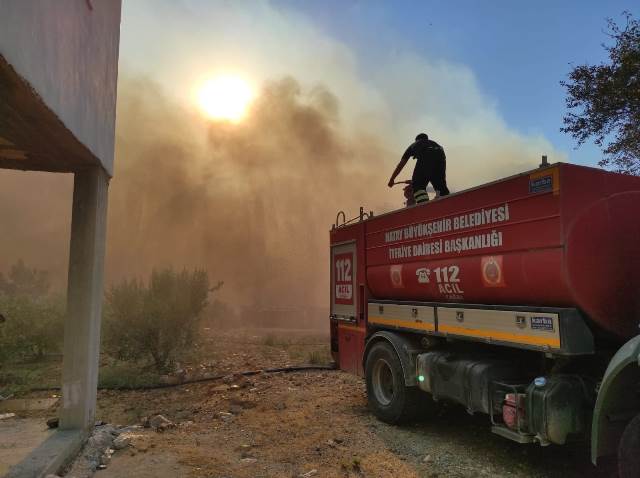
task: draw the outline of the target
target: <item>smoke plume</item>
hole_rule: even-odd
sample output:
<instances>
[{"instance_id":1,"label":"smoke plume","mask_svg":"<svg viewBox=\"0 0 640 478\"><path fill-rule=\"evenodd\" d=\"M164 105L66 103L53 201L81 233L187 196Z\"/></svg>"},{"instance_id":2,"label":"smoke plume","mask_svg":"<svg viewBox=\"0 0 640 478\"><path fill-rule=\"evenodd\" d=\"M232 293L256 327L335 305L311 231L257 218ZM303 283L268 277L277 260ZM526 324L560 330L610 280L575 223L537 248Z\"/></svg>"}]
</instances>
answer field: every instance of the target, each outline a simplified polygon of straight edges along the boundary
<instances>
[{"instance_id":1,"label":"smoke plume","mask_svg":"<svg viewBox=\"0 0 640 478\"><path fill-rule=\"evenodd\" d=\"M345 137L341 132L338 100L327 90L318 86L306 91L291 77L267 83L242 124L207 122L172 103L148 80L125 81L121 83L117 149L119 166L111 188L107 273L110 278L147 273L154 266L205 266L213 278L224 280L226 296L237 303L264 306L325 306L328 274L328 232L338 210L344 208L353 212L366 197L375 198L374 189L382 189L387 172L383 170L385 152L375 139L370 137Z\"/></svg>"},{"instance_id":2,"label":"smoke plume","mask_svg":"<svg viewBox=\"0 0 640 478\"><path fill-rule=\"evenodd\" d=\"M155 267L205 267L213 280L225 280L224 298L238 306L325 307L328 276L328 232L339 208L355 213L365 198L376 199L376 189L383 191L386 175L383 158L389 154L375 138L362 135L347 137L341 133L339 102L333 94L319 85L306 91L291 77L267 83L242 124L210 122L168 99L151 79L124 79L120 80L117 133L117 173L110 186L106 271L108 283L124 277L144 277ZM20 205L21 215L8 199L0 213L17 241L11 241L5 259L24 257L29 263L51 270L62 284L66 270L72 182L68 176L4 172L1 178L11 189L3 188L3 195ZM53 200L42 203L35 191L46 192Z\"/></svg>"}]
</instances>

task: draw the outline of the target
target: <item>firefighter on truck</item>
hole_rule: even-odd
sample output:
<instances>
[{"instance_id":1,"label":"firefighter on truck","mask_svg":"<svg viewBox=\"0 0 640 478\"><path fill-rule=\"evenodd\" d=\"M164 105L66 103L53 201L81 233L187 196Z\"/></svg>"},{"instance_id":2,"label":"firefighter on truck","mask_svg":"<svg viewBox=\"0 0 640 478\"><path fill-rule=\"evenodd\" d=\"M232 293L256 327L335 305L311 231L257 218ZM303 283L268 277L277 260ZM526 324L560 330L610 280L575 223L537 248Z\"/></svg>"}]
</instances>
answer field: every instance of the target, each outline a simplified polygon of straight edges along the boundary
<instances>
[{"instance_id":1,"label":"firefighter on truck","mask_svg":"<svg viewBox=\"0 0 640 478\"><path fill-rule=\"evenodd\" d=\"M389 181L388 186L391 187L395 185L395 180L411 157L416 158L416 164L413 173L411 183L414 203L419 204L428 201L427 187L430 182L440 197L450 194L446 182L446 156L441 145L429 139L427 134L421 133L416 136L415 141L407 148L400 161L396 167ZM407 197L408 205L412 203L411 197Z\"/></svg>"}]
</instances>

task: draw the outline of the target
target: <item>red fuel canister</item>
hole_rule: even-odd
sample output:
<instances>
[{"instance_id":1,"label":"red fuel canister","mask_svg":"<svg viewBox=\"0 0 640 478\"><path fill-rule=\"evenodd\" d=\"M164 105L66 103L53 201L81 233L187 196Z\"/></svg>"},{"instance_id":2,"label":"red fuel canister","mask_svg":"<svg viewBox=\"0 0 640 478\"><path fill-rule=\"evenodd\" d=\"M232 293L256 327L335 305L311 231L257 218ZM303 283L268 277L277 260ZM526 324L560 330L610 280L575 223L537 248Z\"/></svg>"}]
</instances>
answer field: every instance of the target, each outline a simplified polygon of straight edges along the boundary
<instances>
[{"instance_id":1,"label":"red fuel canister","mask_svg":"<svg viewBox=\"0 0 640 478\"><path fill-rule=\"evenodd\" d=\"M513 430L523 430L526 422L525 415L525 409L524 405L526 394L507 393L503 404L502 411L503 421L507 427Z\"/></svg>"}]
</instances>

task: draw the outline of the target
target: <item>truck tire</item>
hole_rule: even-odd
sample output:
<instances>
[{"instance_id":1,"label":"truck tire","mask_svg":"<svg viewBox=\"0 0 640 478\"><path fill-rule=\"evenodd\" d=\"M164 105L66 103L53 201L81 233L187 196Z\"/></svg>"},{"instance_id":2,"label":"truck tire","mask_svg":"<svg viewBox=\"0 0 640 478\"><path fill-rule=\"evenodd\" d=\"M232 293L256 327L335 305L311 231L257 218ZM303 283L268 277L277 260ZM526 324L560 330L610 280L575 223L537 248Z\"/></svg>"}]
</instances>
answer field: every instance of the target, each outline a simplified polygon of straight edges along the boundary
<instances>
[{"instance_id":1,"label":"truck tire","mask_svg":"<svg viewBox=\"0 0 640 478\"><path fill-rule=\"evenodd\" d=\"M406 387L401 362L394 349L387 341L380 341L372 346L366 359L365 366L365 372L368 402L370 408L379 420L391 424L403 423L420 417L423 411L428 410L430 404L434 406L430 396L416 387Z\"/></svg>"},{"instance_id":2,"label":"truck tire","mask_svg":"<svg viewBox=\"0 0 640 478\"><path fill-rule=\"evenodd\" d=\"M640 474L640 413L630 421L625 428L619 443L618 450L618 470L619 478L638 478Z\"/></svg>"}]
</instances>

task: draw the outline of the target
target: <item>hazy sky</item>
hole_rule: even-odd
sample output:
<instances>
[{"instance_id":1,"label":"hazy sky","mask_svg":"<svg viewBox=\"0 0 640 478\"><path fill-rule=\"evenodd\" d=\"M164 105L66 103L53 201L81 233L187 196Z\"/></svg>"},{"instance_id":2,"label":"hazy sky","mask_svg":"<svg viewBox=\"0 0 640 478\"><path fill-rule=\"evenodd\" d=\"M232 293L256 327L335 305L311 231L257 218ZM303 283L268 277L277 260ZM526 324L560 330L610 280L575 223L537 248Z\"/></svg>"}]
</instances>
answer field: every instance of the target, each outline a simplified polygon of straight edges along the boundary
<instances>
[{"instance_id":1,"label":"hazy sky","mask_svg":"<svg viewBox=\"0 0 640 478\"><path fill-rule=\"evenodd\" d=\"M607 17L624 22L621 13L626 10L638 14L638 2L626 0L599 1L593 0L518 2L506 0L479 1L475 0L410 2L405 0L391 2L367 0L328 0L320 2L306 2L286 0L276 3L284 7L297 9L312 18L321 28L353 47L361 61L362 68L374 70L380 67L376 59L379 50L410 49L429 58L464 64L472 70L482 91L494 101L498 110L510 126L524 133L542 134L574 162L593 164L599 159L599 149L587 145L574 152L575 142L559 130L564 112L565 91L559 83L571 69L571 64L596 63L606 59L606 53L601 44L609 41L604 33Z\"/></svg>"}]
</instances>

